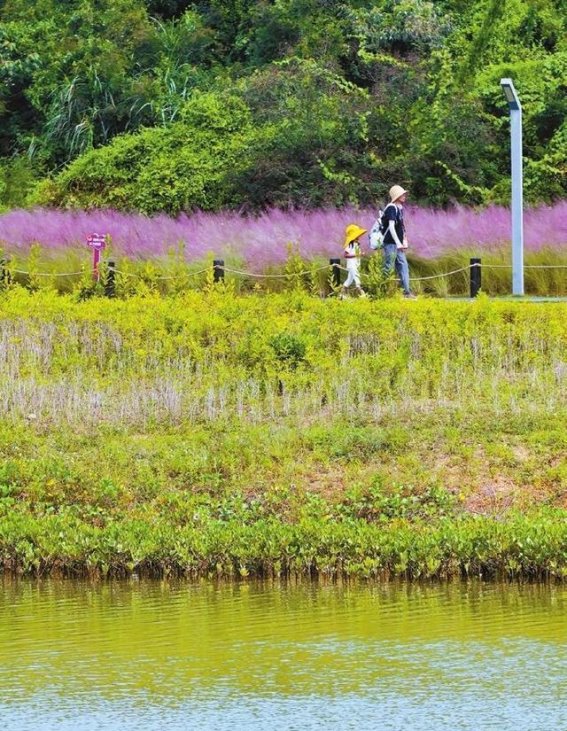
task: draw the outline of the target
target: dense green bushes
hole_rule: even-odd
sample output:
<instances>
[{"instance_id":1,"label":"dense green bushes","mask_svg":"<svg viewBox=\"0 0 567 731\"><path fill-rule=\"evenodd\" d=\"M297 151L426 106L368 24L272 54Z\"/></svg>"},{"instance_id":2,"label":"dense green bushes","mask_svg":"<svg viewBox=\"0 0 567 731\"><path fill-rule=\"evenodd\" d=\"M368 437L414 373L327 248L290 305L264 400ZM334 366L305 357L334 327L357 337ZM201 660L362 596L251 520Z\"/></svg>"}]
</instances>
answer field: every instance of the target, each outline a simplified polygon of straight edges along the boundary
<instances>
[{"instance_id":1,"label":"dense green bushes","mask_svg":"<svg viewBox=\"0 0 567 731\"><path fill-rule=\"evenodd\" d=\"M269 4L248 0L241 2L145 2L141 0L56 2L45 0L31 8L26 0L8 0L0 10L2 154L0 197L6 207L22 202L19 181L30 191L37 177L54 176L53 183L28 200L70 205L101 205L175 212L200 207L257 210L269 205L314 207L355 202L365 204L384 194L394 179L411 187L414 198L429 204L507 202L509 195L508 114L499 85L500 77L513 76L524 106L526 197L531 203L565 197L565 80L566 74L565 15L561 0L506 0L411 2L404 0L322 3L317 0L282 0ZM191 113L199 91L218 99L241 98L251 114L237 141L218 120L230 122L234 106L222 108L208 136ZM125 148L143 150L154 176L139 177L135 165L130 183L138 194L133 201L123 189L122 177L126 169ZM104 146L124 132L135 135L106 150ZM59 176L61 166L86 153L87 157ZM108 177L92 179L87 173L91 166ZM147 128L164 128L151 136Z\"/></svg>"},{"instance_id":2,"label":"dense green bushes","mask_svg":"<svg viewBox=\"0 0 567 731\"><path fill-rule=\"evenodd\" d=\"M342 523L313 519L290 524L280 520L257 521L248 526L237 520L202 520L196 525L177 527L166 521L121 521L102 528L82 523L64 514L40 518L12 513L3 518L0 530L0 560L4 569L19 573L122 576L135 572L147 576L165 575L241 577L297 574L386 578L442 578L457 577L563 579L567 576L567 525L564 511L546 511L528 516L516 515L506 522L485 517L430 523L400 523L386 527L371 525L361 521Z\"/></svg>"},{"instance_id":3,"label":"dense green bushes","mask_svg":"<svg viewBox=\"0 0 567 731\"><path fill-rule=\"evenodd\" d=\"M148 129L137 135L119 137L113 144L79 158L62 175L56 184L50 183L44 187L41 198L57 205L71 205L87 209L108 206L118 209L133 209L149 214L163 210L173 214L196 207L206 210L215 210L222 206L227 198L237 194L231 181L247 164L254 135L248 110L238 99L205 94L196 96L183 114L188 123L175 123L166 128Z\"/></svg>"},{"instance_id":4,"label":"dense green bushes","mask_svg":"<svg viewBox=\"0 0 567 731\"><path fill-rule=\"evenodd\" d=\"M214 210L228 206L245 210L256 210L269 204L285 206L303 194L306 207L315 207L333 200L336 204L349 202L350 186L360 172L361 163L353 155L357 142L361 146L366 127L367 101L365 95L339 79L308 64L295 63L251 78L250 82L230 95L225 92L195 93L180 113L180 121L163 128L148 129L138 134L119 137L111 145L82 156L54 181L44 184L36 196L36 202L84 208L109 206L121 210L137 210L149 214L163 211L172 214L193 209ZM366 160L368 183L362 201L368 202L386 190L372 181L373 162ZM344 115L344 108L350 108L351 115Z\"/></svg>"}]
</instances>

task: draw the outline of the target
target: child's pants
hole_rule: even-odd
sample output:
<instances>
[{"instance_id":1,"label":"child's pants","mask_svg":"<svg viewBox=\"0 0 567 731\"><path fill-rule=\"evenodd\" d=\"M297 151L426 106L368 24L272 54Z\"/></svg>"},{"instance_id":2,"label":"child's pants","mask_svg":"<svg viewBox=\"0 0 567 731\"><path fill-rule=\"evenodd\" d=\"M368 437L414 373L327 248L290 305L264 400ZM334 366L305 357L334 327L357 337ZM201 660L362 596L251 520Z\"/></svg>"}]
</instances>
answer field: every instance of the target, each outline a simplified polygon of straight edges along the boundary
<instances>
[{"instance_id":1,"label":"child's pants","mask_svg":"<svg viewBox=\"0 0 567 731\"><path fill-rule=\"evenodd\" d=\"M360 263L357 257L347 258L346 261L347 274L347 278L343 286L348 287L354 283L357 288L361 288L361 284L359 272L359 267Z\"/></svg>"}]
</instances>

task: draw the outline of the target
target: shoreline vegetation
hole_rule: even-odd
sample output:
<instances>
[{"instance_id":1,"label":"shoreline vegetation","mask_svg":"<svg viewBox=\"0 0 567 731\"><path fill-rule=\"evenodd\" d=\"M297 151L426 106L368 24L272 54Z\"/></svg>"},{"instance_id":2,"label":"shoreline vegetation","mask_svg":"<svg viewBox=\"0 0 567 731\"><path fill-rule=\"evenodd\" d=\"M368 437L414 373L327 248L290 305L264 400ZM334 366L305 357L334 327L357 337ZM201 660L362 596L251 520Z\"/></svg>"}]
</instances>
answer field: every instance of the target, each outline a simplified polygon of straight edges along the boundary
<instances>
[{"instance_id":1,"label":"shoreline vegetation","mask_svg":"<svg viewBox=\"0 0 567 731\"><path fill-rule=\"evenodd\" d=\"M222 286L165 298L152 294L112 300L95 297L83 302L48 290L31 293L17 286L0 293L0 565L6 574L89 576L203 576L236 578L294 575L421 579L467 577L564 580L567 575L567 324L565 304L490 301L485 295L472 302L381 300L321 300L299 291L243 297Z\"/></svg>"},{"instance_id":2,"label":"shoreline vegetation","mask_svg":"<svg viewBox=\"0 0 567 731\"><path fill-rule=\"evenodd\" d=\"M359 578L383 580L435 580L479 578L483 579L566 580L567 562L564 557L567 534L564 512L527 515L515 515L503 521L490 518L444 520L431 524L402 521L383 527L360 521L325 524L316 520L292 524L277 519L245 526L239 521L214 521L198 530L173 528L169 523L142 526L126 521L99 531L83 523L75 525L63 520L40 521L28 519L24 528L12 519L3 530L3 543L17 536L17 549L3 549L2 571L17 575L87 578L216 578L233 579L308 576L312 578Z\"/></svg>"}]
</instances>

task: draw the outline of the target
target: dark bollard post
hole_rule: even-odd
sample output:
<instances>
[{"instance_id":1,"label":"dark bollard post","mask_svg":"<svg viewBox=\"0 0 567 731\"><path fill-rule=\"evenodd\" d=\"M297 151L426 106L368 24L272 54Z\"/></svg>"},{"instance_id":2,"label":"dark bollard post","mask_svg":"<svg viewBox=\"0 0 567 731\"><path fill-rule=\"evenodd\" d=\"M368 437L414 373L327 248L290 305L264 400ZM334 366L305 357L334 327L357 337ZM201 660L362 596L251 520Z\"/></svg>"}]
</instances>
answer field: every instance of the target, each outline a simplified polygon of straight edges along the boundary
<instances>
[{"instance_id":1,"label":"dark bollard post","mask_svg":"<svg viewBox=\"0 0 567 731\"><path fill-rule=\"evenodd\" d=\"M8 269L9 259L0 259L0 289L10 284L10 273Z\"/></svg>"},{"instance_id":2,"label":"dark bollard post","mask_svg":"<svg viewBox=\"0 0 567 731\"><path fill-rule=\"evenodd\" d=\"M224 282L224 274L225 276L224 265L225 264L224 260L213 260L213 274L214 280L213 278L214 283Z\"/></svg>"},{"instance_id":3,"label":"dark bollard post","mask_svg":"<svg viewBox=\"0 0 567 731\"><path fill-rule=\"evenodd\" d=\"M339 288L341 284L341 272L340 268L341 258L330 258L329 262L332 268L332 280L334 288Z\"/></svg>"},{"instance_id":4,"label":"dark bollard post","mask_svg":"<svg viewBox=\"0 0 567 731\"><path fill-rule=\"evenodd\" d=\"M114 261L108 261L107 275L104 287L105 296L111 298L115 297L115 285L116 265Z\"/></svg>"},{"instance_id":5,"label":"dark bollard post","mask_svg":"<svg viewBox=\"0 0 567 731\"><path fill-rule=\"evenodd\" d=\"M481 258L470 258L470 297L475 298L478 294L481 288Z\"/></svg>"}]
</instances>

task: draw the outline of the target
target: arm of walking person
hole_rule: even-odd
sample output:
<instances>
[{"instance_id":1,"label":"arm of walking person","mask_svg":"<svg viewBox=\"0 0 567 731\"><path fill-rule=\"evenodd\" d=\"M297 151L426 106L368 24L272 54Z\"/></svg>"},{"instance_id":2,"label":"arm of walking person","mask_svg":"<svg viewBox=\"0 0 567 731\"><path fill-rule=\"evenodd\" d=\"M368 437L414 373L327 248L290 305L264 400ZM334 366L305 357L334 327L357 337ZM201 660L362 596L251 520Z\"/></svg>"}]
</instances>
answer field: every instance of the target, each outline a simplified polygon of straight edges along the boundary
<instances>
[{"instance_id":1,"label":"arm of walking person","mask_svg":"<svg viewBox=\"0 0 567 731\"><path fill-rule=\"evenodd\" d=\"M396 231L395 226L395 221L390 219L389 224L389 231L392 237L398 248L402 248L402 243L399 238Z\"/></svg>"}]
</instances>

